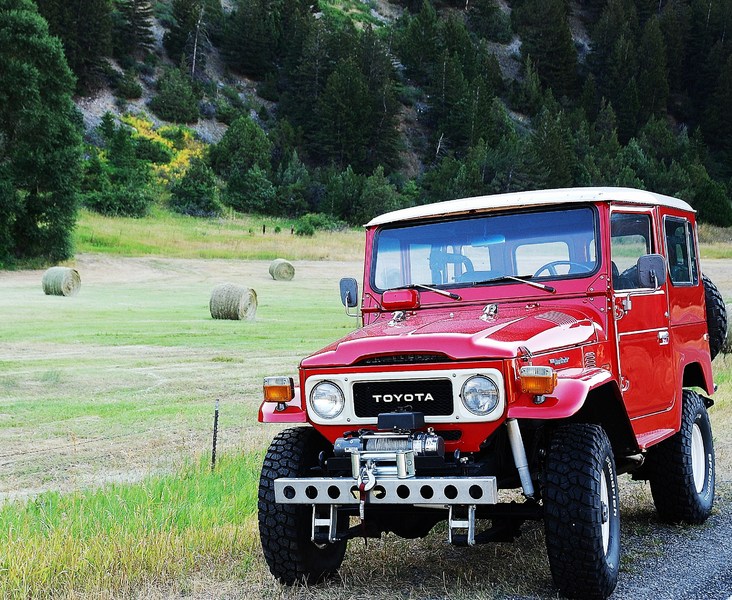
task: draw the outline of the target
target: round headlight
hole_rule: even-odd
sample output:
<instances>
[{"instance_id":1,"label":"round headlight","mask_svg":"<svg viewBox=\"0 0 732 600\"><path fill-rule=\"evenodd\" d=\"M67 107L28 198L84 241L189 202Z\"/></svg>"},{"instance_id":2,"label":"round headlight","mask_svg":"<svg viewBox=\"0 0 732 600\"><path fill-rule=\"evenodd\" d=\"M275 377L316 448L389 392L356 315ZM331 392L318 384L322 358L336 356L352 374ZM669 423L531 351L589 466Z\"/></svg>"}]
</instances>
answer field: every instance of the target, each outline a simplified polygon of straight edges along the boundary
<instances>
[{"instance_id":1,"label":"round headlight","mask_svg":"<svg viewBox=\"0 0 732 600\"><path fill-rule=\"evenodd\" d=\"M474 376L467 380L464 384L461 391L461 398L463 403L467 410L476 415L480 416L484 416L490 413L497 407L499 400L499 392L498 387L492 379L484 376Z\"/></svg>"},{"instance_id":2,"label":"round headlight","mask_svg":"<svg viewBox=\"0 0 732 600\"><path fill-rule=\"evenodd\" d=\"M315 413L322 419L331 419L339 415L343 410L345 403L344 397L340 387L333 383L328 381L324 381L315 385L310 394L310 404Z\"/></svg>"}]
</instances>

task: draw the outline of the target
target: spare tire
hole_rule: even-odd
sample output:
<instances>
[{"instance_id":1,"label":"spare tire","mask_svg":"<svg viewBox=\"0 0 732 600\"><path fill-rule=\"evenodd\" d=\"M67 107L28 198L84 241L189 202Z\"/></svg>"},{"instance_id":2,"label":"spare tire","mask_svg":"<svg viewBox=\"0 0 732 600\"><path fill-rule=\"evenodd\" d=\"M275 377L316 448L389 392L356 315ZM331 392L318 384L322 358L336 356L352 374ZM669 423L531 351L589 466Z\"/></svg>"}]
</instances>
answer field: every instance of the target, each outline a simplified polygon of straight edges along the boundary
<instances>
[{"instance_id":1,"label":"spare tire","mask_svg":"<svg viewBox=\"0 0 732 600\"><path fill-rule=\"evenodd\" d=\"M716 357L724 347L727 333L727 313L723 298L716 286L706 275L702 275L705 294L706 312L709 339L710 353L712 360Z\"/></svg>"}]
</instances>

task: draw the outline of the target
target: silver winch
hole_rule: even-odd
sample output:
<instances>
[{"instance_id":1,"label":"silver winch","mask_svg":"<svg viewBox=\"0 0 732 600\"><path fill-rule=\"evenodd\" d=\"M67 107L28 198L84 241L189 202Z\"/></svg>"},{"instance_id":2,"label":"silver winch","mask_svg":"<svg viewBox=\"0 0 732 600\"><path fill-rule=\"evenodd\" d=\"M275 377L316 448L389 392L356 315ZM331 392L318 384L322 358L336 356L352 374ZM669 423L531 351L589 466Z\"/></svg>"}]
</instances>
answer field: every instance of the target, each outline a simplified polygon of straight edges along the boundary
<instances>
[{"instance_id":1,"label":"silver winch","mask_svg":"<svg viewBox=\"0 0 732 600\"><path fill-rule=\"evenodd\" d=\"M376 477L382 477L403 479L415 477L415 456L429 456L444 457L444 439L431 431L425 432L363 432L357 436L338 438L334 445L334 455L341 457L350 455L353 478L359 480L365 478L369 480Z\"/></svg>"}]
</instances>

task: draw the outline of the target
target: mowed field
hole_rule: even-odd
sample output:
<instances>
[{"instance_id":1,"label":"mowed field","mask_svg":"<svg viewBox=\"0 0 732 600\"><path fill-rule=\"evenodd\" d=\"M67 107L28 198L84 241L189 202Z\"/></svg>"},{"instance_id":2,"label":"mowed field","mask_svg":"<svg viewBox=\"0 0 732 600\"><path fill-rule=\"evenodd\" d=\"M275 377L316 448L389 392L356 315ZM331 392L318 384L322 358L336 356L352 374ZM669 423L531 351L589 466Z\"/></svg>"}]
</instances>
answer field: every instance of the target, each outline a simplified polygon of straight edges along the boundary
<instances>
[{"instance_id":1,"label":"mowed field","mask_svg":"<svg viewBox=\"0 0 732 600\"><path fill-rule=\"evenodd\" d=\"M0 597L262 597L490 598L510 596L553 597L541 526L528 523L520 542L465 549L448 547L442 528L423 541L407 542L391 536L379 541L352 541L340 577L318 589L283 588L273 582L260 555L256 532L256 480L263 451L278 428L256 423L263 376L295 373L299 359L353 329L355 321L346 316L338 298L338 280L344 276L361 277L361 262L350 254L349 260L295 261L296 275L292 282L274 282L267 272L269 260L126 258L97 254L79 254L73 264L82 275L81 293L73 298L45 297L40 286L42 271L0 272L0 500ZM632 573L637 560L659 550L649 534L657 524L647 484L623 478L623 573ZM718 510L729 510L732 473L732 359L721 357L714 361L719 388L712 414L718 461ZM260 300L256 321L212 321L208 307L211 288L222 281L254 287ZM728 302L732 299L732 259L704 260L703 268L719 286ZM213 475L208 468L215 400L220 400L218 452L221 462Z\"/></svg>"}]
</instances>

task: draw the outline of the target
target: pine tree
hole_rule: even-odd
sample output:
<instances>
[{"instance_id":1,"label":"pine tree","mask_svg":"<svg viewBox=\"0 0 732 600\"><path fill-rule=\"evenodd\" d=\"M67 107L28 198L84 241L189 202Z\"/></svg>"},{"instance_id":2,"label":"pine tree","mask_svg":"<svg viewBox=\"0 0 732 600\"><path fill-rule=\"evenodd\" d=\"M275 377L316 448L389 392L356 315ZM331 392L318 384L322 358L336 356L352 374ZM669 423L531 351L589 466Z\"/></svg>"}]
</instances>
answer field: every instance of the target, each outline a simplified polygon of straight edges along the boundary
<instances>
[{"instance_id":1,"label":"pine tree","mask_svg":"<svg viewBox=\"0 0 732 600\"><path fill-rule=\"evenodd\" d=\"M317 104L322 94L329 75L333 69L332 59L329 53L329 34L322 20L314 22L308 33L303 46L302 54L294 71L288 75L287 86L282 95L279 109L280 113L288 118L294 126L299 126L309 133L317 129L317 117L313 109Z\"/></svg>"},{"instance_id":2,"label":"pine tree","mask_svg":"<svg viewBox=\"0 0 732 600\"><path fill-rule=\"evenodd\" d=\"M153 12L150 0L113 0L115 5L114 24L114 47L115 55L119 57L140 55L153 49L155 41L153 30Z\"/></svg>"},{"instance_id":3,"label":"pine tree","mask_svg":"<svg viewBox=\"0 0 732 600\"><path fill-rule=\"evenodd\" d=\"M720 73L714 93L708 105L704 118L703 125L706 139L711 146L721 151L727 165L732 164L732 112L728 109L732 104L732 54L727 60ZM727 170L731 170L728 165Z\"/></svg>"},{"instance_id":4,"label":"pine tree","mask_svg":"<svg viewBox=\"0 0 732 600\"><path fill-rule=\"evenodd\" d=\"M525 57L531 56L536 65L542 83L551 88L556 97L573 98L577 92L577 55L567 21L567 8L564 0L526 0L516 12L516 19L519 31L523 36L522 51Z\"/></svg>"},{"instance_id":5,"label":"pine tree","mask_svg":"<svg viewBox=\"0 0 732 600\"><path fill-rule=\"evenodd\" d=\"M641 107L640 120L645 121L649 116L665 112L669 89L667 78L665 47L658 18L653 16L646 24L642 38L639 54L643 59L640 67L638 79L638 89L639 95L642 100Z\"/></svg>"},{"instance_id":6,"label":"pine tree","mask_svg":"<svg viewBox=\"0 0 732 600\"><path fill-rule=\"evenodd\" d=\"M600 97L613 98L617 95L618 90L614 87L615 82L611 82L609 74L610 70L611 57L621 36L635 47L639 34L638 16L633 2L629 0L609 0L603 11L592 33L592 52L588 58L588 62L597 81L597 85Z\"/></svg>"},{"instance_id":7,"label":"pine tree","mask_svg":"<svg viewBox=\"0 0 732 600\"><path fill-rule=\"evenodd\" d=\"M469 22L473 31L479 35L495 42L506 44L511 41L512 33L510 19L499 7L497 0L474 0L471 4L469 11Z\"/></svg>"},{"instance_id":8,"label":"pine tree","mask_svg":"<svg viewBox=\"0 0 732 600\"><path fill-rule=\"evenodd\" d=\"M184 61L178 69L167 69L160 78L158 82L158 93L150 102L150 108L158 116L163 119L174 122L189 123L197 121L200 115L198 100L186 71Z\"/></svg>"},{"instance_id":9,"label":"pine tree","mask_svg":"<svg viewBox=\"0 0 732 600\"><path fill-rule=\"evenodd\" d=\"M212 168L218 174L228 179L235 170L243 173L257 165L261 170L268 171L271 165L270 158L271 144L262 128L246 115L234 121L222 138L220 142L209 147L209 157Z\"/></svg>"},{"instance_id":10,"label":"pine tree","mask_svg":"<svg viewBox=\"0 0 732 600\"><path fill-rule=\"evenodd\" d=\"M468 123L466 117L469 104L469 90L468 83L463 75L461 61L456 55L449 55L445 50L438 64L438 68L431 93L430 119L434 124L434 130L436 134L435 149L435 157L449 150L461 149L466 145L468 138Z\"/></svg>"},{"instance_id":11,"label":"pine tree","mask_svg":"<svg viewBox=\"0 0 732 600\"><path fill-rule=\"evenodd\" d=\"M30 0L0 0L0 215L0 263L6 263L13 258L43 257L51 262L67 258L72 254L71 234L75 221L78 188L80 176L80 120L71 99L75 81L65 59L61 42L49 34L47 23L38 13L36 5Z\"/></svg>"},{"instance_id":12,"label":"pine tree","mask_svg":"<svg viewBox=\"0 0 732 600\"><path fill-rule=\"evenodd\" d=\"M539 113L531 138L531 149L538 160L547 170L546 186L550 188L558 188L569 187L573 184L572 177L575 157L572 150L572 136L566 124L563 112L549 105Z\"/></svg>"},{"instance_id":13,"label":"pine tree","mask_svg":"<svg viewBox=\"0 0 732 600\"><path fill-rule=\"evenodd\" d=\"M37 0L39 12L48 22L50 32L61 39L68 64L77 78L77 91L83 93L91 92L102 85L102 74L105 58L111 54L112 46L112 8L110 0Z\"/></svg>"},{"instance_id":14,"label":"pine tree","mask_svg":"<svg viewBox=\"0 0 732 600\"><path fill-rule=\"evenodd\" d=\"M532 115L536 114L540 107L542 100L542 92L540 79L534 63L531 57L527 55L524 61L524 68L523 79L521 79L516 87L515 98L515 103L518 109Z\"/></svg>"},{"instance_id":15,"label":"pine tree","mask_svg":"<svg viewBox=\"0 0 732 600\"><path fill-rule=\"evenodd\" d=\"M660 26L663 33L666 50L666 63L668 67L668 83L671 92L681 92L684 88L684 69L691 14L687 3L683 0L669 0L661 14Z\"/></svg>"},{"instance_id":16,"label":"pine tree","mask_svg":"<svg viewBox=\"0 0 732 600\"><path fill-rule=\"evenodd\" d=\"M636 47L630 39L622 35L616 40L607 65L606 84L608 92L606 96L613 106L616 112L618 121L618 133L621 141L626 142L636 133L639 121L640 102L636 74L638 70Z\"/></svg>"},{"instance_id":17,"label":"pine tree","mask_svg":"<svg viewBox=\"0 0 732 600\"><path fill-rule=\"evenodd\" d=\"M169 204L171 209L179 213L195 216L215 216L220 215L222 207L219 201L215 175L211 169L204 160L198 157L194 157L184 175L171 186L171 195Z\"/></svg>"},{"instance_id":18,"label":"pine tree","mask_svg":"<svg viewBox=\"0 0 732 600\"><path fill-rule=\"evenodd\" d=\"M410 76L422 82L428 80L438 60L439 55L438 20L436 12L429 0L423 0L420 12L414 17L407 18L405 27L399 34L399 55Z\"/></svg>"},{"instance_id":19,"label":"pine tree","mask_svg":"<svg viewBox=\"0 0 732 600\"><path fill-rule=\"evenodd\" d=\"M177 61L184 56L189 69L189 74L194 78L202 76L205 66L206 58L212 47L212 37L223 16L220 0L173 0L171 11L174 20L174 24L164 37L163 42L168 56Z\"/></svg>"},{"instance_id":20,"label":"pine tree","mask_svg":"<svg viewBox=\"0 0 732 600\"><path fill-rule=\"evenodd\" d=\"M275 53L277 45L275 22L275 13L270 9L266 0L239 0L235 10L229 18L225 29L223 45L224 55L228 65L233 69L245 75L255 78L260 79L273 70Z\"/></svg>"},{"instance_id":21,"label":"pine tree","mask_svg":"<svg viewBox=\"0 0 732 600\"><path fill-rule=\"evenodd\" d=\"M357 171L363 171L366 167L366 144L370 137L369 126L372 122L372 106L369 100L368 83L352 59L340 63L329 77L322 95L319 100L316 111L320 121L320 125L314 136L313 153L319 156L326 163L332 162L343 169L350 164Z\"/></svg>"},{"instance_id":22,"label":"pine tree","mask_svg":"<svg viewBox=\"0 0 732 600\"><path fill-rule=\"evenodd\" d=\"M359 53L360 63L359 68L365 79L369 93L370 111L370 121L367 126L368 131L367 150L364 166L368 171L382 165L394 170L398 166L400 138L398 130L398 105L395 90L397 84L393 66L383 43L369 25L360 36Z\"/></svg>"}]
</instances>

